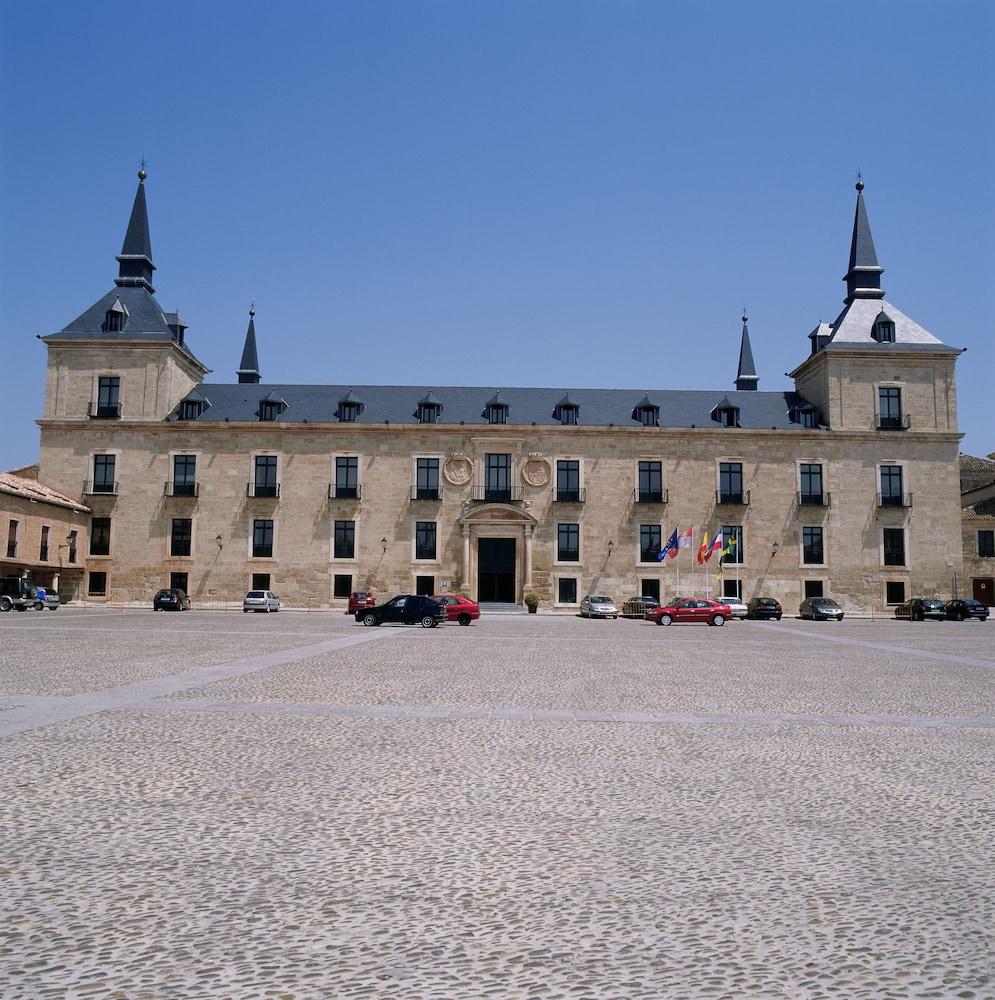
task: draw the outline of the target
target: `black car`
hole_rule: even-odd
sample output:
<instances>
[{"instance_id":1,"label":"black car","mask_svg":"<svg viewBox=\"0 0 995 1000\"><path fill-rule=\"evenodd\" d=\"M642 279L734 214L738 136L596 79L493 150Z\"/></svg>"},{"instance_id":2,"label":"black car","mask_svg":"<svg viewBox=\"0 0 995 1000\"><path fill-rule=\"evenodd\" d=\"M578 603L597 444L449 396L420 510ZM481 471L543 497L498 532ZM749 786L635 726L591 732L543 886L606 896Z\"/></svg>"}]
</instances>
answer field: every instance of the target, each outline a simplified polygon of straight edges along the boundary
<instances>
[{"instance_id":1,"label":"black car","mask_svg":"<svg viewBox=\"0 0 995 1000\"><path fill-rule=\"evenodd\" d=\"M0 578L0 612L6 612L11 610L24 611L36 605L37 587L27 578L12 576Z\"/></svg>"},{"instance_id":2,"label":"black car","mask_svg":"<svg viewBox=\"0 0 995 1000\"><path fill-rule=\"evenodd\" d=\"M969 618L985 621L989 616L989 609L985 604L973 599L956 599L945 603L945 611L947 619L963 621Z\"/></svg>"},{"instance_id":3,"label":"black car","mask_svg":"<svg viewBox=\"0 0 995 1000\"><path fill-rule=\"evenodd\" d=\"M928 619L938 621L943 621L948 617L943 602L937 599L932 599L921 597L913 597L908 601L895 607L895 619L907 619L911 621L923 621Z\"/></svg>"},{"instance_id":4,"label":"black car","mask_svg":"<svg viewBox=\"0 0 995 1000\"><path fill-rule=\"evenodd\" d=\"M844 616L844 612L841 606L833 599L824 597L813 597L804 599L799 608L799 617L814 620L823 620L834 619L842 622Z\"/></svg>"},{"instance_id":5,"label":"black car","mask_svg":"<svg viewBox=\"0 0 995 1000\"><path fill-rule=\"evenodd\" d=\"M363 609L356 614L356 620L367 626L377 626L388 623L409 624L419 624L425 628L431 628L447 620L447 612L442 602L426 596L405 594L396 596L385 604Z\"/></svg>"},{"instance_id":6,"label":"black car","mask_svg":"<svg viewBox=\"0 0 995 1000\"><path fill-rule=\"evenodd\" d=\"M190 610L191 604L189 597L182 589L170 588L158 591L153 600L153 611L179 611Z\"/></svg>"},{"instance_id":7,"label":"black car","mask_svg":"<svg viewBox=\"0 0 995 1000\"><path fill-rule=\"evenodd\" d=\"M772 619L778 620L782 619L783 609L779 602L775 599L767 597L757 597L750 600L748 604L746 617L751 620Z\"/></svg>"}]
</instances>

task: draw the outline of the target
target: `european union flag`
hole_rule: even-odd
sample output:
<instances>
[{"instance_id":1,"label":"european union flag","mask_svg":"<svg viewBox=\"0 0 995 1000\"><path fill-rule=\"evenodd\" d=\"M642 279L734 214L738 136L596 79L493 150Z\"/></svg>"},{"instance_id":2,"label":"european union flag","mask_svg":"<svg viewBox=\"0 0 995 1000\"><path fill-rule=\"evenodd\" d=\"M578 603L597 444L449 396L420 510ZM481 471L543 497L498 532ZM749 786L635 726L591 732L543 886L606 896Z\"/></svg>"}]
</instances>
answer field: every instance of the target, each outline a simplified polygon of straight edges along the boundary
<instances>
[{"instance_id":1,"label":"european union flag","mask_svg":"<svg viewBox=\"0 0 995 1000\"><path fill-rule=\"evenodd\" d=\"M667 555L676 556L678 547L678 530L676 527L665 545L660 551L657 558L662 561Z\"/></svg>"}]
</instances>

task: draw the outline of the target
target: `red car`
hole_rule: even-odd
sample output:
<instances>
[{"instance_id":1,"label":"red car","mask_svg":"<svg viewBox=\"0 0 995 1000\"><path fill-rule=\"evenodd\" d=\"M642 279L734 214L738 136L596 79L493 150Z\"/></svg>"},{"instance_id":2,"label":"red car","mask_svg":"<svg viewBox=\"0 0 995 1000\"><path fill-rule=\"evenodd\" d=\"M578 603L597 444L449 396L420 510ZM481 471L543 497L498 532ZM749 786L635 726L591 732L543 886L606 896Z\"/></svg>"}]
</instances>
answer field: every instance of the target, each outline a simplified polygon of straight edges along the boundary
<instances>
[{"instance_id":1,"label":"red car","mask_svg":"<svg viewBox=\"0 0 995 1000\"><path fill-rule=\"evenodd\" d=\"M351 593L346 614L355 617L359 612L376 606L376 601L372 592L359 591Z\"/></svg>"},{"instance_id":2,"label":"red car","mask_svg":"<svg viewBox=\"0 0 995 1000\"><path fill-rule=\"evenodd\" d=\"M472 621L480 619L480 611L478 603L459 595L448 594L434 595L434 599L439 601L444 605L449 621L456 621L463 626L469 626Z\"/></svg>"},{"instance_id":3,"label":"red car","mask_svg":"<svg viewBox=\"0 0 995 1000\"><path fill-rule=\"evenodd\" d=\"M726 604L714 600L699 598L689 598L648 612L645 617L659 625L669 625L674 622L691 623L705 623L709 625L722 626L731 616L731 608Z\"/></svg>"}]
</instances>

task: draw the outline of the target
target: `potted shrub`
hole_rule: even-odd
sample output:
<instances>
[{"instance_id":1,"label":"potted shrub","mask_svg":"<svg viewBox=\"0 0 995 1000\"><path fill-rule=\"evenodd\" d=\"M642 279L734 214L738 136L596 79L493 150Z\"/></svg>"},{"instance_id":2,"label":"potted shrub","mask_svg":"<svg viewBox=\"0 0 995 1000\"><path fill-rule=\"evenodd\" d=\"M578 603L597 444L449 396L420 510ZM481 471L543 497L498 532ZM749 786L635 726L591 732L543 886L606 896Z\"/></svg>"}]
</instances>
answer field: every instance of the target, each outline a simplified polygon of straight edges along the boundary
<instances>
[{"instance_id":1,"label":"potted shrub","mask_svg":"<svg viewBox=\"0 0 995 1000\"><path fill-rule=\"evenodd\" d=\"M528 609L528 613L533 614L537 613L538 604L540 599L538 594L533 591L530 591L524 595L524 601Z\"/></svg>"}]
</instances>

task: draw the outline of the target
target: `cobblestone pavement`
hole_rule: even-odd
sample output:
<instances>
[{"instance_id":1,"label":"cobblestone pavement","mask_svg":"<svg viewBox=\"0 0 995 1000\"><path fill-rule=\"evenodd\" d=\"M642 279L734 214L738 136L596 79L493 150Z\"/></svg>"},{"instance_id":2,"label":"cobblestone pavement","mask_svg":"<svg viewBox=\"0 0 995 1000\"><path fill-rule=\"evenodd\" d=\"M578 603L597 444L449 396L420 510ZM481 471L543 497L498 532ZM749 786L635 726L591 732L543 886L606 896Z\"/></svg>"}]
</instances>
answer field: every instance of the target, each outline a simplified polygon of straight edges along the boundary
<instances>
[{"instance_id":1,"label":"cobblestone pavement","mask_svg":"<svg viewBox=\"0 0 995 1000\"><path fill-rule=\"evenodd\" d=\"M182 614L64 608L57 614L0 615L0 997L436 998L440 1000L610 998L995 998L995 792L995 623L734 622L721 629L538 616L487 617L473 627L364 629L342 614Z\"/></svg>"}]
</instances>

